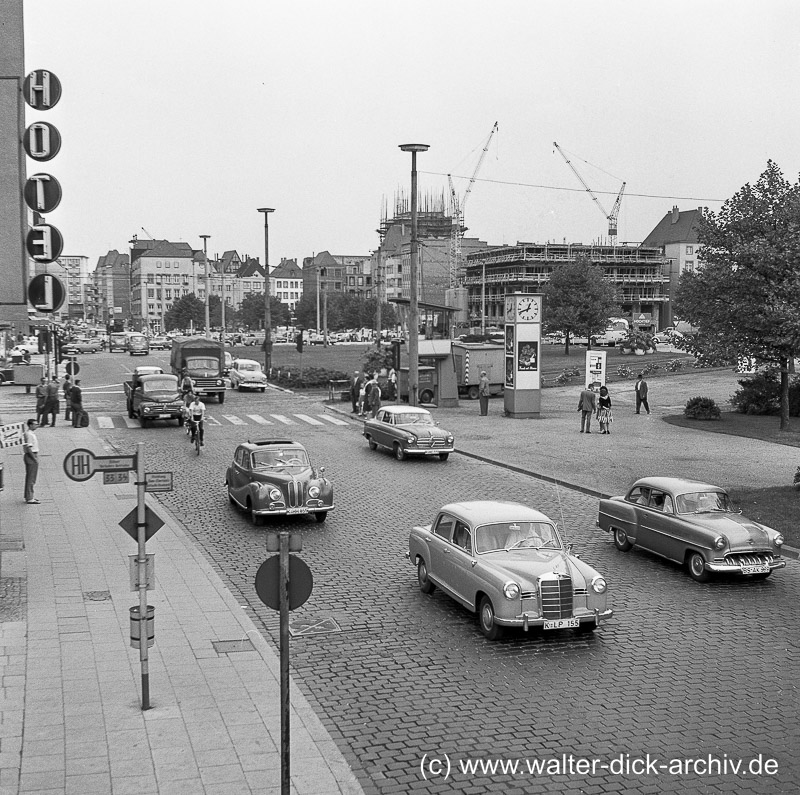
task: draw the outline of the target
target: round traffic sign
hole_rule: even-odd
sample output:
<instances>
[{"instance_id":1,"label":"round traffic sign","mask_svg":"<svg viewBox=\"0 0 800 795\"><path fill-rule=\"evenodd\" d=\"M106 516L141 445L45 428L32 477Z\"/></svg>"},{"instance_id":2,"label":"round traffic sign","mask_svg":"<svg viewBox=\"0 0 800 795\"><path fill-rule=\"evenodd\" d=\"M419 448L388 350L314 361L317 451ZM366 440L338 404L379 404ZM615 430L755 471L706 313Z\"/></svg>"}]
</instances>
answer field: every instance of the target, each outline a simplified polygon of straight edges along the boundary
<instances>
[{"instance_id":1,"label":"round traffic sign","mask_svg":"<svg viewBox=\"0 0 800 795\"><path fill-rule=\"evenodd\" d=\"M280 556L276 555L269 558L259 567L255 580L255 588L258 596L263 603L274 610L280 610L280 595L279 591L280 577ZM293 610L305 603L312 592L313 584L313 574L305 562L294 555L290 555L288 576L289 584L289 610Z\"/></svg>"},{"instance_id":2,"label":"round traffic sign","mask_svg":"<svg viewBox=\"0 0 800 795\"><path fill-rule=\"evenodd\" d=\"M65 368L67 374L71 376L78 375L80 371L80 367L77 361L71 360L66 363Z\"/></svg>"}]
</instances>

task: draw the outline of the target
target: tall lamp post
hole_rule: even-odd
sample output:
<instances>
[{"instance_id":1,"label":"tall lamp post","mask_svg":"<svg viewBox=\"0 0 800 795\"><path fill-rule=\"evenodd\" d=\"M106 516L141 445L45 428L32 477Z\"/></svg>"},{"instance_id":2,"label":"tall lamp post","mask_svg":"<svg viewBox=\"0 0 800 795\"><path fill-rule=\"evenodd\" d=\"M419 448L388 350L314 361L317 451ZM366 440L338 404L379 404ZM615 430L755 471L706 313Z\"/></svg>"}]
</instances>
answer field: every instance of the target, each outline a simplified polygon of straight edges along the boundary
<instances>
[{"instance_id":1,"label":"tall lamp post","mask_svg":"<svg viewBox=\"0 0 800 795\"><path fill-rule=\"evenodd\" d=\"M403 152L411 152L412 157L411 178L411 229L409 331L408 349L409 365L408 385L409 389L409 405L418 406L419 366L418 348L419 330L419 314L417 278L418 274L417 209L417 179L416 158L417 152L424 152L429 149L429 145L423 144L406 144L398 146Z\"/></svg>"},{"instance_id":2,"label":"tall lamp post","mask_svg":"<svg viewBox=\"0 0 800 795\"><path fill-rule=\"evenodd\" d=\"M269 213L274 212L274 208L258 208L258 212L264 213L264 234L265 256L265 291L264 295L265 307L265 340L264 344L265 348L265 373L269 376L271 365L271 317L270 294L269 271L269 240L268 221Z\"/></svg>"},{"instance_id":3,"label":"tall lamp post","mask_svg":"<svg viewBox=\"0 0 800 795\"><path fill-rule=\"evenodd\" d=\"M205 273L205 335L206 339L211 339L210 326L210 286L209 263L207 255L207 240L211 235L199 235L203 240L203 246Z\"/></svg>"}]
</instances>

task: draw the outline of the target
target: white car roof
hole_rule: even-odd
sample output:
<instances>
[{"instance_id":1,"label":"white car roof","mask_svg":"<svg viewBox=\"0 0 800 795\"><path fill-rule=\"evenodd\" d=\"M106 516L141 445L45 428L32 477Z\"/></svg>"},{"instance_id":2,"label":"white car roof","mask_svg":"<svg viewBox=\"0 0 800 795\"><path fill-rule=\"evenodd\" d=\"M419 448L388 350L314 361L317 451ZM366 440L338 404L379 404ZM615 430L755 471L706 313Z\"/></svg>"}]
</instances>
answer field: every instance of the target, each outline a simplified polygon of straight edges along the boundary
<instances>
[{"instance_id":1,"label":"white car roof","mask_svg":"<svg viewBox=\"0 0 800 795\"><path fill-rule=\"evenodd\" d=\"M440 510L457 516L473 526L491 523L517 521L527 521L552 522L552 520L543 513L523 504L504 501L485 501L466 501L444 505Z\"/></svg>"},{"instance_id":2,"label":"white car roof","mask_svg":"<svg viewBox=\"0 0 800 795\"><path fill-rule=\"evenodd\" d=\"M431 413L426 409L418 407L408 406L393 405L384 407L384 411L391 414L403 414L412 413L428 415Z\"/></svg>"},{"instance_id":3,"label":"white car roof","mask_svg":"<svg viewBox=\"0 0 800 795\"><path fill-rule=\"evenodd\" d=\"M244 365L255 365L259 367L261 366L260 362L250 359L239 358L235 360L235 366Z\"/></svg>"}]
</instances>

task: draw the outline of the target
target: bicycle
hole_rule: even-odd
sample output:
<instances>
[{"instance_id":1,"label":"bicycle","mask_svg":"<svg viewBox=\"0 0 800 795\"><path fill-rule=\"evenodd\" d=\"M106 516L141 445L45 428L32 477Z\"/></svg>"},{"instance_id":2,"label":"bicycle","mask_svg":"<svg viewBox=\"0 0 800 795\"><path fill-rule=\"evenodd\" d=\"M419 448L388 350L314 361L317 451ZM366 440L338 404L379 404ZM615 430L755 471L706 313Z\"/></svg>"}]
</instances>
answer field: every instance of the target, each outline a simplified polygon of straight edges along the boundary
<instances>
[{"instance_id":1,"label":"bicycle","mask_svg":"<svg viewBox=\"0 0 800 795\"><path fill-rule=\"evenodd\" d=\"M193 439L197 455L200 456L200 449L202 445L200 437L200 430L199 423L189 418L186 423L187 427L187 433L195 437Z\"/></svg>"}]
</instances>

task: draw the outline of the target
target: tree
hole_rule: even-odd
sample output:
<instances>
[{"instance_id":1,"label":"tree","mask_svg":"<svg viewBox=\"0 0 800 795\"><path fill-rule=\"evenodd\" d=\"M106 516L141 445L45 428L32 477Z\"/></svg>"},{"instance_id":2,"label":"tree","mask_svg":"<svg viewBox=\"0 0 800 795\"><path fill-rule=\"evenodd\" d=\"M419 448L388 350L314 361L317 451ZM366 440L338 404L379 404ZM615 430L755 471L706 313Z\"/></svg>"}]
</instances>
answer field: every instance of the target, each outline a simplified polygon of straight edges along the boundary
<instances>
[{"instance_id":1,"label":"tree","mask_svg":"<svg viewBox=\"0 0 800 795\"><path fill-rule=\"evenodd\" d=\"M780 430L789 430L789 374L793 360L800 354L800 182L793 185L786 181L778 167L771 159L755 185L745 184L716 214L705 208L698 229L700 267L694 272L686 272L681 277L675 300L675 314L700 329L681 346L697 354L730 359L739 356L753 357L761 363L781 368Z\"/></svg>"},{"instance_id":2,"label":"tree","mask_svg":"<svg viewBox=\"0 0 800 795\"><path fill-rule=\"evenodd\" d=\"M612 283L604 279L602 267L593 265L588 255L580 253L573 262L557 266L552 272L543 292L545 297L544 320L548 331L562 331L565 335L565 354L569 355L570 333L589 338L605 330L611 317L620 314L616 290Z\"/></svg>"},{"instance_id":3,"label":"tree","mask_svg":"<svg viewBox=\"0 0 800 795\"><path fill-rule=\"evenodd\" d=\"M265 316L264 292L260 293L250 293L245 296L238 311L237 320L241 325L252 330L263 329ZM288 325L290 317L289 308L274 296L270 295L270 314L271 324L273 328L280 325Z\"/></svg>"},{"instance_id":4,"label":"tree","mask_svg":"<svg viewBox=\"0 0 800 795\"><path fill-rule=\"evenodd\" d=\"M196 297L194 293L190 293L174 302L172 306L164 315L164 322L167 330L184 329L194 326L203 328L205 320L205 304Z\"/></svg>"}]
</instances>

